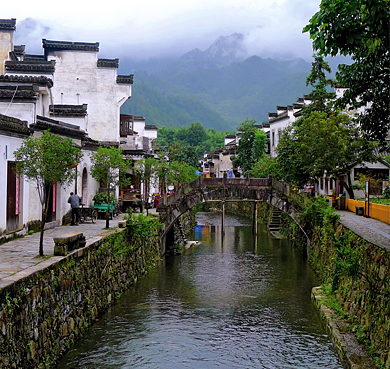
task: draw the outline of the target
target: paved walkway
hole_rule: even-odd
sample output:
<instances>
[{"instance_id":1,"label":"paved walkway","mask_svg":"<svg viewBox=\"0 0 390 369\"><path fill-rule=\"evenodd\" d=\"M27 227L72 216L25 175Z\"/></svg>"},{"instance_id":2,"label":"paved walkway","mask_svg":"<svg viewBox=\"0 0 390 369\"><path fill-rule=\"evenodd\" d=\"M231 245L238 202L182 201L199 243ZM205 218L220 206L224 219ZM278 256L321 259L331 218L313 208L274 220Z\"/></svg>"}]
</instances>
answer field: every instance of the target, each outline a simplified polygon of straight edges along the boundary
<instances>
[{"instance_id":1,"label":"paved walkway","mask_svg":"<svg viewBox=\"0 0 390 369\"><path fill-rule=\"evenodd\" d=\"M64 257L61 256L52 256L49 258L42 258L38 257L39 251L39 233L35 233L0 245L0 288L10 284L56 262ZM377 220L355 215L354 213L346 211L337 211L341 214L340 222L346 227L365 239L374 244L385 248L390 251L390 226ZM48 256L54 254L54 244L53 237L57 237L65 234L69 232L83 232L86 238L87 244L105 235L118 225L118 221L123 219L124 214L121 214L110 221L110 230L105 229L105 220L99 220L94 224L87 222L78 226L74 226L66 225L44 231L44 254ZM155 208L148 211L155 212Z\"/></svg>"},{"instance_id":2,"label":"paved walkway","mask_svg":"<svg viewBox=\"0 0 390 369\"><path fill-rule=\"evenodd\" d=\"M39 253L39 245L40 233L39 232L4 243L0 247L0 288L1 288L11 283L52 264L63 258L62 256L51 256L50 258L38 257ZM82 232L86 238L87 244L99 238L112 231L117 226L119 221L123 220L124 214L121 214L110 221L110 229L105 228L105 220L98 219L95 225L88 221L78 226L73 226L67 225L45 230L43 246L45 256L54 255L54 244L53 237L58 237L70 232Z\"/></svg>"},{"instance_id":3,"label":"paved walkway","mask_svg":"<svg viewBox=\"0 0 390 369\"><path fill-rule=\"evenodd\" d=\"M371 218L366 218L362 216L357 216L355 213L347 211L337 211L340 215L340 221L344 226L371 243L385 248L390 252L390 225L382 222Z\"/></svg>"}]
</instances>

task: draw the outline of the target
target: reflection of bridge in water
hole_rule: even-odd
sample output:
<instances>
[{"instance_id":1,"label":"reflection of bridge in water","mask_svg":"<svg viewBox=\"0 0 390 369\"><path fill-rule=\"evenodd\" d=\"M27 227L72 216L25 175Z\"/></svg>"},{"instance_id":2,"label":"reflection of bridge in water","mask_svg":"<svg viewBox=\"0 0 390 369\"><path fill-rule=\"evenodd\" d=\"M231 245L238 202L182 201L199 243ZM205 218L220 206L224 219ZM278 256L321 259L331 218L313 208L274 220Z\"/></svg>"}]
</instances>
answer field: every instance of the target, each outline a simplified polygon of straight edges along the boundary
<instances>
[{"instance_id":1,"label":"reflection of bridge in water","mask_svg":"<svg viewBox=\"0 0 390 369\"><path fill-rule=\"evenodd\" d=\"M254 206L253 219L254 233L257 234L257 224L258 202L265 202L287 214L299 224L296 219L297 210L289 203L288 198L290 191L289 185L270 178L206 178L202 176L193 182L182 186L165 200L165 204L159 205L157 209L160 215L160 221L163 225L162 245L162 252L165 253L166 248L170 246L174 239L173 232L173 226L182 214L199 204L207 202L218 202L222 204L222 233L225 233L225 206L227 202L253 202Z\"/></svg>"}]
</instances>

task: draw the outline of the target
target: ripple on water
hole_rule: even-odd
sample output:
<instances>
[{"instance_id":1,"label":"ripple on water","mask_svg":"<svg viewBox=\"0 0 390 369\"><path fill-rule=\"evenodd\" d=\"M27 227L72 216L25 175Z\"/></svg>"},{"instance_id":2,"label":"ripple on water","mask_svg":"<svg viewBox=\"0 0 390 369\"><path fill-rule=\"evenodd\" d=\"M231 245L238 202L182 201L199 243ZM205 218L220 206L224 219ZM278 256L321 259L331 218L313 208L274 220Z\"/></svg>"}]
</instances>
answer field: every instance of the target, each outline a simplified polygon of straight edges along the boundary
<instances>
[{"instance_id":1,"label":"ripple on water","mask_svg":"<svg viewBox=\"0 0 390 369\"><path fill-rule=\"evenodd\" d=\"M251 227L242 227L241 219L227 217L227 223L239 225L228 229L222 246L220 242L219 230L211 232L201 230L197 236L203 237L203 242L190 253L170 259L139 282L132 291L128 291L64 358L59 364L59 368L218 368L343 369L334 352L328 338L322 329L318 316L310 301L310 290L316 280L314 275L296 252L284 241L270 239L266 232L260 230L257 252L255 251ZM213 227L221 214L199 214L198 221Z\"/></svg>"}]
</instances>

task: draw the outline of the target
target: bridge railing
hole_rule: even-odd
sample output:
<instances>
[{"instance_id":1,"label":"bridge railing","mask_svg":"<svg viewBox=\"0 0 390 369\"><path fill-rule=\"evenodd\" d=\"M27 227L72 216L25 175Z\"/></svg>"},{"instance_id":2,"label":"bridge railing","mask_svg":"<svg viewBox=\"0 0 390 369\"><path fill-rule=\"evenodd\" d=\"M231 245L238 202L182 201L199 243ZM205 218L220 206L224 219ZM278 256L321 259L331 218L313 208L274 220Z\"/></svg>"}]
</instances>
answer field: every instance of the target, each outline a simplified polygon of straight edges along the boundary
<instances>
[{"instance_id":1,"label":"bridge railing","mask_svg":"<svg viewBox=\"0 0 390 369\"><path fill-rule=\"evenodd\" d=\"M174 203L180 199L184 195L203 186L210 187L218 187L222 186L227 187L267 187L271 186L271 182L273 185L273 180L266 178L216 178L212 177L208 178L204 177L199 177L194 182L188 183L182 185L178 188L171 194L167 197L166 204L168 206Z\"/></svg>"},{"instance_id":2,"label":"bridge railing","mask_svg":"<svg viewBox=\"0 0 390 369\"><path fill-rule=\"evenodd\" d=\"M235 187L233 186L242 187L246 186L255 187L261 187L270 185L269 179L267 178L216 178L210 177L212 178L202 178L202 184L206 186L230 186Z\"/></svg>"},{"instance_id":3,"label":"bridge railing","mask_svg":"<svg viewBox=\"0 0 390 369\"><path fill-rule=\"evenodd\" d=\"M201 181L200 177L194 181L190 183L187 183L183 184L178 188L171 194L169 196L167 199L167 205L170 205L174 203L178 200L184 195L187 194L193 190L199 188L201 185Z\"/></svg>"},{"instance_id":4,"label":"bridge railing","mask_svg":"<svg viewBox=\"0 0 390 369\"><path fill-rule=\"evenodd\" d=\"M281 182L273 178L272 179L272 188L283 194L287 196L289 196L291 193L290 185L287 183Z\"/></svg>"}]
</instances>

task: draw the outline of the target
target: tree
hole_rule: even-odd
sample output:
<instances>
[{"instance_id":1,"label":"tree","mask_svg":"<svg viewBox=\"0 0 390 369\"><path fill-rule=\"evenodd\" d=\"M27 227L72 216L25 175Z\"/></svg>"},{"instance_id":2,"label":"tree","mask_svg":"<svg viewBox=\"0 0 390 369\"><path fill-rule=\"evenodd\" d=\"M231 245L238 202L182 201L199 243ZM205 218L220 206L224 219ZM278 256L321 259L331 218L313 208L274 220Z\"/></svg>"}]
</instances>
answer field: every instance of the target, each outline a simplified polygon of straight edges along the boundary
<instances>
[{"instance_id":1,"label":"tree","mask_svg":"<svg viewBox=\"0 0 390 369\"><path fill-rule=\"evenodd\" d=\"M193 167L199 167L198 155L194 147L189 145L181 145L180 142L177 142L169 148L169 155L170 161L176 161L185 163Z\"/></svg>"},{"instance_id":2,"label":"tree","mask_svg":"<svg viewBox=\"0 0 390 369\"><path fill-rule=\"evenodd\" d=\"M309 32L313 43L313 49L326 56L334 56L338 54L352 56L352 65L340 65L336 77L338 83L347 89L342 97L337 100L337 106L344 109L348 107L352 110L362 107L367 107L356 119L369 139L378 139L383 143L390 127L390 52L389 47L390 11L389 0L352 0L348 2L341 0L322 0L319 11L310 19L309 24L304 27L303 32Z\"/></svg>"},{"instance_id":3,"label":"tree","mask_svg":"<svg viewBox=\"0 0 390 369\"><path fill-rule=\"evenodd\" d=\"M76 173L74 167L79 163L82 156L81 148L74 145L70 138L64 138L54 134L49 131L44 131L42 135L38 136L30 136L24 141L20 148L14 152L18 172L24 176L26 180L34 183L38 192L41 205L41 222L39 252L40 257L44 255L43 248L43 241L44 227L46 222L49 203L53 185L57 183L65 187L71 183L75 178Z\"/></svg>"},{"instance_id":4,"label":"tree","mask_svg":"<svg viewBox=\"0 0 390 369\"><path fill-rule=\"evenodd\" d=\"M167 159L163 153L160 153L157 161L157 165L156 170L157 168L157 174L159 181L159 185L162 190L164 199L165 202L166 193L166 189L168 181L169 171L170 171L169 167L169 163Z\"/></svg>"},{"instance_id":5,"label":"tree","mask_svg":"<svg viewBox=\"0 0 390 369\"><path fill-rule=\"evenodd\" d=\"M268 178L266 177L271 176L277 180L281 179L281 178L277 164L277 159L269 155L265 155L259 159L254 165L250 172L251 177L260 178Z\"/></svg>"},{"instance_id":6,"label":"tree","mask_svg":"<svg viewBox=\"0 0 390 369\"><path fill-rule=\"evenodd\" d=\"M350 170L356 165L366 161L372 162L376 161L373 151L374 146L361 137L359 130L347 115L334 112L312 112L307 116L299 119L283 131L277 147L277 163L284 181L301 186L306 183L313 181L317 178L322 177L324 172L338 178L349 194L350 198L355 198L351 185Z\"/></svg>"},{"instance_id":7,"label":"tree","mask_svg":"<svg viewBox=\"0 0 390 369\"><path fill-rule=\"evenodd\" d=\"M134 170L136 175L140 180L144 182L145 200L147 214L148 216L148 207L149 209L148 197L149 195L151 182L155 173L157 169L157 161L152 157L141 159L135 163Z\"/></svg>"},{"instance_id":8,"label":"tree","mask_svg":"<svg viewBox=\"0 0 390 369\"><path fill-rule=\"evenodd\" d=\"M236 151L236 155L233 159L233 164L241 169L245 175L249 174L255 162L261 158L265 153L265 149L267 141L266 134L255 126L256 120L246 120L237 129L240 133L240 139L238 147Z\"/></svg>"},{"instance_id":9,"label":"tree","mask_svg":"<svg viewBox=\"0 0 390 369\"><path fill-rule=\"evenodd\" d=\"M199 146L201 142L205 141L207 139L207 135L205 130L201 123L197 122L198 123L193 123L188 127L187 128L183 127L178 129L176 134L176 138L181 141L183 141L192 146Z\"/></svg>"},{"instance_id":10,"label":"tree","mask_svg":"<svg viewBox=\"0 0 390 369\"><path fill-rule=\"evenodd\" d=\"M107 205L106 216L106 228L109 228L110 206L111 201L110 198L110 193L115 187L124 181L126 176L119 175L122 172L126 172L129 166L129 164L123 157L121 148L109 147L111 148L103 147L99 147L97 151L92 153L91 158L92 165L90 171L93 178L102 183L106 186Z\"/></svg>"},{"instance_id":11,"label":"tree","mask_svg":"<svg viewBox=\"0 0 390 369\"><path fill-rule=\"evenodd\" d=\"M197 179L199 177L196 173L196 168L184 162L181 162L173 161L169 163L169 172L168 179L169 183L177 184L180 183L186 183L191 182Z\"/></svg>"},{"instance_id":12,"label":"tree","mask_svg":"<svg viewBox=\"0 0 390 369\"><path fill-rule=\"evenodd\" d=\"M327 91L327 87L333 85L333 80L326 77L326 73L331 74L331 69L328 63L324 61L323 57L317 54L313 55L314 60L311 64L312 66L310 75L306 79L306 86L310 85L314 88L308 95L308 97L311 101L311 103L303 108L303 115L308 115L311 111L315 111L322 112L330 110L330 101L335 98L335 94Z\"/></svg>"}]
</instances>

